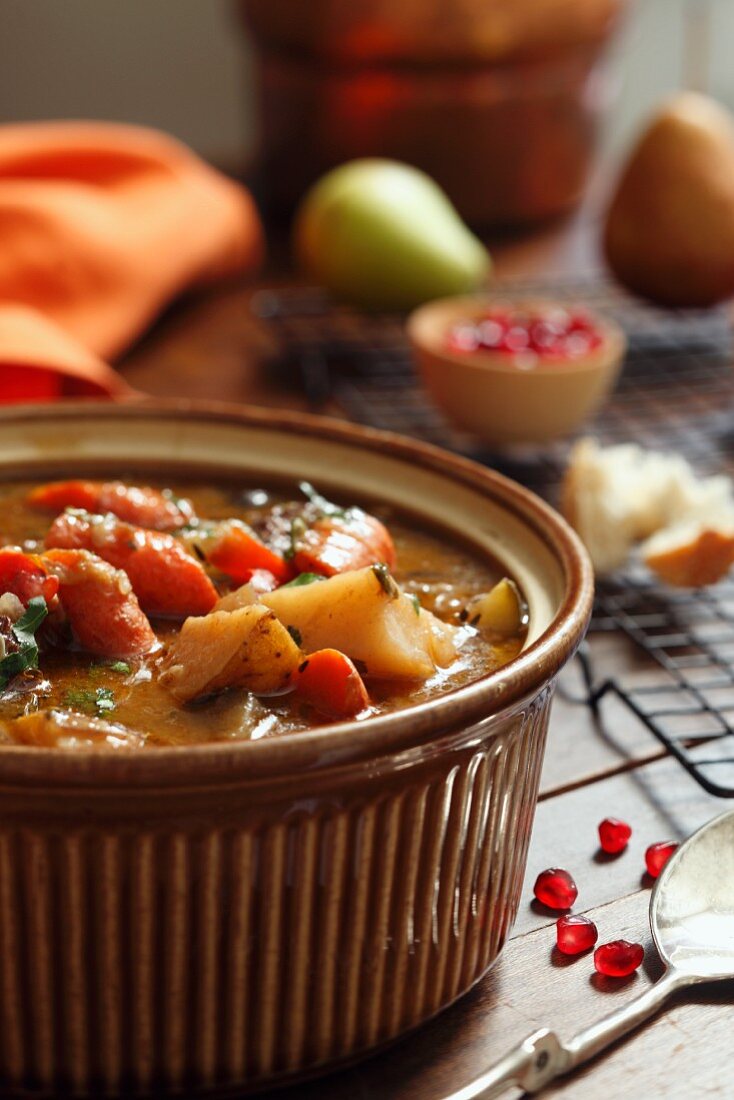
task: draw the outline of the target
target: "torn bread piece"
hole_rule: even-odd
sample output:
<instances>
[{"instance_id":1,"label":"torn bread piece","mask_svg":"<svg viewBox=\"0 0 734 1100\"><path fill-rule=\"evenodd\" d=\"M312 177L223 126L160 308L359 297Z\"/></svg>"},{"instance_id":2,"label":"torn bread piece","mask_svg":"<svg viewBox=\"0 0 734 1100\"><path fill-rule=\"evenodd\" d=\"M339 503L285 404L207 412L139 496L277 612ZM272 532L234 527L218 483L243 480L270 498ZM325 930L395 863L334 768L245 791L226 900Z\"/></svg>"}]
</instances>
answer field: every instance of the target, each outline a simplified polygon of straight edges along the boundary
<instances>
[{"instance_id":1,"label":"torn bread piece","mask_svg":"<svg viewBox=\"0 0 734 1100\"><path fill-rule=\"evenodd\" d=\"M699 519L662 529L645 542L640 549L642 558L646 565L669 585L677 587L702 587L715 584L727 574L734 563L734 520L720 526L714 526Z\"/></svg>"},{"instance_id":2,"label":"torn bread piece","mask_svg":"<svg viewBox=\"0 0 734 1100\"><path fill-rule=\"evenodd\" d=\"M663 580L671 585L696 587L718 582L734 563L734 492L730 478L720 475L700 479L682 456L644 450L633 443L602 448L594 439L583 439L573 448L562 490L561 509L586 544L597 573L604 574L624 565L639 544L641 559Z\"/></svg>"},{"instance_id":3,"label":"torn bread piece","mask_svg":"<svg viewBox=\"0 0 734 1100\"><path fill-rule=\"evenodd\" d=\"M625 444L603 448L592 438L583 438L572 450L561 492L561 510L584 541L598 574L608 573L625 564L635 544L653 534L668 522L669 503L675 494L675 483L693 475L686 461L676 456L647 452L635 444Z\"/></svg>"}]
</instances>

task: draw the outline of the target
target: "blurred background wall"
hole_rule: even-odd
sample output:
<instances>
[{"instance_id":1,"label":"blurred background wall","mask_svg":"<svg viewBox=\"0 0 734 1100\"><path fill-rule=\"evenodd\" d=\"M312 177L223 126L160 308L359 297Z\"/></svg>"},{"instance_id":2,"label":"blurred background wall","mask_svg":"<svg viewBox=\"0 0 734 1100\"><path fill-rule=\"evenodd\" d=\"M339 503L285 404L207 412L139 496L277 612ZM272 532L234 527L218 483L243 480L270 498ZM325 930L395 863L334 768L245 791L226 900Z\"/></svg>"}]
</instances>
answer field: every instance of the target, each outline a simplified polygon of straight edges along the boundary
<instances>
[{"instance_id":1,"label":"blurred background wall","mask_svg":"<svg viewBox=\"0 0 734 1100\"><path fill-rule=\"evenodd\" d=\"M171 131L215 162L233 170L245 163L255 141L249 52L229 0L0 0L0 117L2 121L60 117L99 117L150 124ZM685 11L710 2L712 13L711 90L734 106L734 66L730 63L734 38L734 0L638 0L614 51L613 64L619 83L619 99L607 129L605 148L609 153L624 144L659 97L681 85L685 53Z\"/></svg>"}]
</instances>

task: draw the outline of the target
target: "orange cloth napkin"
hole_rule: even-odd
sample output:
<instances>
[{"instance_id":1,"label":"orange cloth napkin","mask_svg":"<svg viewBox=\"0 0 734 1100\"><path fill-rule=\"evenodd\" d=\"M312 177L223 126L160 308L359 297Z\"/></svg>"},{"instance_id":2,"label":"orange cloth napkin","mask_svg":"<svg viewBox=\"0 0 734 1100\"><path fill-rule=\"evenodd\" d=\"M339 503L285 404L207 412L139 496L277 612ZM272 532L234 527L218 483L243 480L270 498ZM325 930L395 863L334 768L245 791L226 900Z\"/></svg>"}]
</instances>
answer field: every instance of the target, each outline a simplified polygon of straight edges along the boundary
<instances>
[{"instance_id":1,"label":"orange cloth napkin","mask_svg":"<svg viewBox=\"0 0 734 1100\"><path fill-rule=\"evenodd\" d=\"M162 307L184 288L256 267L263 254L263 231L254 204L245 189L222 176L169 136L145 128L94 122L24 123L0 127L0 402L78 395L126 396L134 392L105 361L117 355L145 329Z\"/></svg>"}]
</instances>

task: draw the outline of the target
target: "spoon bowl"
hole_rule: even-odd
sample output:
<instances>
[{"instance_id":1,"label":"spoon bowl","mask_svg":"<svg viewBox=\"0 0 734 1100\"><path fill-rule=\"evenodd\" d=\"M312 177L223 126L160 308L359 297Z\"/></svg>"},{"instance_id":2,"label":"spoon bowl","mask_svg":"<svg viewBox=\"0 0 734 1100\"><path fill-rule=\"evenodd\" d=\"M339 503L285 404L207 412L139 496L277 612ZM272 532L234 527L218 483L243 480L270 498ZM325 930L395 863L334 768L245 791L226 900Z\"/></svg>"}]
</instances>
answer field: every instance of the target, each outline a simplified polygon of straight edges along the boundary
<instances>
[{"instance_id":1,"label":"spoon bowl","mask_svg":"<svg viewBox=\"0 0 734 1100\"><path fill-rule=\"evenodd\" d=\"M734 978L734 812L728 812L708 823L689 838L669 860L654 888L650 905L650 922L654 942L666 966L688 976L693 981L724 980Z\"/></svg>"}]
</instances>

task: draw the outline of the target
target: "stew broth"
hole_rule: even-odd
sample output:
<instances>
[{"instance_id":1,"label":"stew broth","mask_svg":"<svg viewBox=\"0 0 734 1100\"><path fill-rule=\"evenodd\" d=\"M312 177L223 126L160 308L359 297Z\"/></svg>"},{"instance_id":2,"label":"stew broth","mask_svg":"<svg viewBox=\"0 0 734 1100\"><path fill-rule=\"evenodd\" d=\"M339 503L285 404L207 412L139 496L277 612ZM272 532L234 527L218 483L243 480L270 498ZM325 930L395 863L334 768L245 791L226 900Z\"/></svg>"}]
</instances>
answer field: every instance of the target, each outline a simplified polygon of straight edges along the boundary
<instances>
[{"instance_id":1,"label":"stew broth","mask_svg":"<svg viewBox=\"0 0 734 1100\"><path fill-rule=\"evenodd\" d=\"M387 571L379 560L351 572L369 590L369 599L410 600L420 629L431 615L453 629L448 639L456 652L426 676L411 678L370 672L370 662L354 657L354 666L363 679L368 700L354 716L323 709L322 698L293 688L310 657L300 629L282 620L297 647L303 647L297 669L273 693L249 690L241 678L190 699L184 698L177 649L185 615L164 616L155 608L146 613L159 644L148 652L103 654L86 649L70 609L82 590L67 574L66 549L49 551L49 530L61 529L58 513L85 532L93 552L105 557L108 527L82 512L28 502L34 485L18 482L0 489L0 546L19 548L40 567L62 577L60 594L49 601L50 615L38 630L38 666L8 680L0 694L0 725L6 741L67 747L88 744L82 721L67 727L61 719L31 726L28 715L81 715L98 728L94 743L106 748L126 744L126 731L139 731L131 744L176 745L227 739L256 739L300 732L348 716L358 721L411 706L481 678L515 657L524 643L526 618L520 601L516 630L487 628L473 609L503 576L498 566L384 508L374 512L394 543L395 563ZM165 545L174 539L214 586L218 597L249 588L263 579L236 580L208 557L212 539L220 539L219 521L239 521L280 561L291 562L295 541L331 521L338 529L362 520L360 510L300 499L301 494L188 483L169 486L165 495L175 506L181 497L192 505L180 525L147 540ZM289 585L288 597L293 604L311 585L310 600L327 593L321 574L304 573L289 565L300 584ZM145 612L145 584L154 584L158 566L149 565L139 586L131 569L131 584ZM255 594L255 606L273 597L276 618L279 614L272 592ZM50 546L72 546L68 533ZM356 640L363 625L356 616L353 626ZM0 567L0 598L6 589ZM224 623L225 610L211 612ZM413 620L401 618L409 634ZM109 531L122 523L110 518ZM172 595L182 586L171 582ZM236 612L244 620L251 610Z\"/></svg>"}]
</instances>

